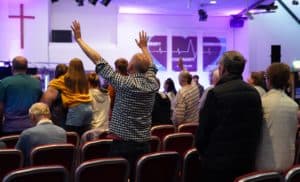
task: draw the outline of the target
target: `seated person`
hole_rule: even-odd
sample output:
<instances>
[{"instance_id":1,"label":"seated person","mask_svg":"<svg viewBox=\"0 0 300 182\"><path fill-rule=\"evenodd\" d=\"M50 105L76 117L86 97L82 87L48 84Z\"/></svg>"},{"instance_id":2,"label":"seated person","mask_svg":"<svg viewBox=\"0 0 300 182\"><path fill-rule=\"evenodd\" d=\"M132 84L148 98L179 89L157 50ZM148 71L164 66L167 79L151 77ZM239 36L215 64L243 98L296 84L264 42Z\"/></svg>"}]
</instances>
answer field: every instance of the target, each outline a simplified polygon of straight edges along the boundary
<instances>
[{"instance_id":1,"label":"seated person","mask_svg":"<svg viewBox=\"0 0 300 182\"><path fill-rule=\"evenodd\" d=\"M4 142L0 141L0 149L5 149L6 148L6 144Z\"/></svg>"},{"instance_id":2,"label":"seated person","mask_svg":"<svg viewBox=\"0 0 300 182\"><path fill-rule=\"evenodd\" d=\"M16 145L16 149L22 150L25 161L24 162L25 166L29 164L31 150L34 148L41 145L52 144L62 143L66 143L66 134L65 130L53 124L51 120L49 119L51 116L49 108L46 104L42 103L35 103L37 104L33 104L29 110L29 115L33 125L37 125L36 126L25 130L21 133L20 137Z\"/></svg>"}]
</instances>

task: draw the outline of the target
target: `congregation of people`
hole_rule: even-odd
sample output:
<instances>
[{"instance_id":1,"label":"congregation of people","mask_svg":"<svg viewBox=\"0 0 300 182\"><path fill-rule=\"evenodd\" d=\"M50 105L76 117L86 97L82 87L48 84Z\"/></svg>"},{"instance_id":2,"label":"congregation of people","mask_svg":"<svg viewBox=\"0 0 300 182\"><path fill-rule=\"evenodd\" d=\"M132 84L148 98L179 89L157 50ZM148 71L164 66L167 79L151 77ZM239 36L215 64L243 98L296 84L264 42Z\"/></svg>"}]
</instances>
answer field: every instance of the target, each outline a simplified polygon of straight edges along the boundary
<instances>
[{"instance_id":1,"label":"congregation of people","mask_svg":"<svg viewBox=\"0 0 300 182\"><path fill-rule=\"evenodd\" d=\"M108 157L123 157L128 160L130 168L129 180L134 181L136 162L142 156L150 152L150 131L152 126L167 124L177 127L181 124L188 123L198 124L195 140L195 146L201 159L201 181L218 182L231 182L237 177L258 170L271 170L284 171L293 165L296 152L295 143L298 124L297 116L299 105L285 92L289 85L291 72L289 66L283 63L273 63L265 71L257 72L252 72L246 83L242 76L246 62L242 54L236 51L225 52L219 61L216 69L212 70L209 76L210 86L205 89L201 84L201 78L197 75L192 75L184 66L184 59L180 58L178 65L181 70L177 80L167 79L162 82L156 76L157 71L148 49L148 40L147 35L143 30L135 41L141 52L133 55L130 61L120 58L115 61L115 69L96 51L85 42L81 35L81 28L78 21L74 21L72 25L75 40L80 48L95 65L95 72L86 73L83 61L77 58L71 59L68 65L58 64L55 71L55 77L49 83L47 89L43 92L39 81L26 73L28 66L28 59L19 55L12 60L12 69L13 75L0 80L0 100L1 136L20 134L16 147L24 156L24 164L29 165L31 150L38 146L49 144L67 143L66 131L76 132L80 136L91 131L108 133L107 138L113 140ZM0 141L0 149L6 148L5 143ZM175 87L175 81L182 87L178 91ZM104 80L109 84L105 86L100 80ZM161 86L163 91L159 91Z\"/></svg>"}]
</instances>

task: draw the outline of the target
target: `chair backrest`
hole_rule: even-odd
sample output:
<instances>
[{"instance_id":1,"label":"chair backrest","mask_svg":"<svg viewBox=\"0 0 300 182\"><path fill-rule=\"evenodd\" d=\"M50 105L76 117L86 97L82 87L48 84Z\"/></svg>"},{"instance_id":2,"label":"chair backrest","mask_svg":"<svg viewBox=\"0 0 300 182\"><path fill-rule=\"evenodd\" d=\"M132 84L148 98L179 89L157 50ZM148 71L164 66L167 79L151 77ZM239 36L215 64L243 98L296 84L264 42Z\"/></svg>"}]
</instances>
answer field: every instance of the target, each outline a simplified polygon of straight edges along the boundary
<instances>
[{"instance_id":1,"label":"chair backrest","mask_svg":"<svg viewBox=\"0 0 300 182\"><path fill-rule=\"evenodd\" d=\"M296 134L295 145L295 152L294 165L300 164L300 130L298 125L298 129Z\"/></svg>"},{"instance_id":2,"label":"chair backrest","mask_svg":"<svg viewBox=\"0 0 300 182\"><path fill-rule=\"evenodd\" d=\"M77 148L79 147L80 140L79 135L75 132L66 132L67 142L67 143L72 144Z\"/></svg>"},{"instance_id":3,"label":"chair backrest","mask_svg":"<svg viewBox=\"0 0 300 182\"><path fill-rule=\"evenodd\" d=\"M31 153L31 165L35 166L40 165L61 165L65 167L68 171L68 172L72 173L74 168L75 162L75 158L76 150L74 145L70 144L54 144L50 145L45 145L34 148Z\"/></svg>"},{"instance_id":4,"label":"chair backrest","mask_svg":"<svg viewBox=\"0 0 300 182\"><path fill-rule=\"evenodd\" d=\"M174 151L178 152L182 158L188 150L192 148L193 148L194 141L194 137L193 134L189 133L174 133L166 136L163 141L163 151Z\"/></svg>"},{"instance_id":5,"label":"chair backrest","mask_svg":"<svg viewBox=\"0 0 300 182\"><path fill-rule=\"evenodd\" d=\"M178 153L176 152L159 152L151 154L147 154L140 158L137 163L136 172L136 182L154 182L152 181L159 182L175 182L177 179L179 168L179 160L180 158Z\"/></svg>"},{"instance_id":6,"label":"chair backrest","mask_svg":"<svg viewBox=\"0 0 300 182\"><path fill-rule=\"evenodd\" d=\"M161 141L160 143L160 138L156 136L151 136L150 143L150 152L152 153L160 151Z\"/></svg>"},{"instance_id":7,"label":"chair backrest","mask_svg":"<svg viewBox=\"0 0 300 182\"><path fill-rule=\"evenodd\" d=\"M21 151L14 149L1 149L0 152L0 180L1 182L3 178L7 173L22 167L23 165L23 156Z\"/></svg>"},{"instance_id":8,"label":"chair backrest","mask_svg":"<svg viewBox=\"0 0 300 182\"><path fill-rule=\"evenodd\" d=\"M81 160L82 162L93 159L102 158L108 157L108 153L109 153L112 142L112 139L100 139L102 140L91 141L84 144L81 149Z\"/></svg>"},{"instance_id":9,"label":"chair backrest","mask_svg":"<svg viewBox=\"0 0 300 182\"><path fill-rule=\"evenodd\" d=\"M197 130L199 124L197 123L182 123L184 124L180 124L178 128L178 132L183 132L192 133L195 137Z\"/></svg>"},{"instance_id":10,"label":"chair backrest","mask_svg":"<svg viewBox=\"0 0 300 182\"><path fill-rule=\"evenodd\" d=\"M201 160L197 150L194 148L187 151L184 157L183 164L183 171L182 175L183 179L183 182L196 182L200 181L201 169Z\"/></svg>"},{"instance_id":11,"label":"chair backrest","mask_svg":"<svg viewBox=\"0 0 300 182\"><path fill-rule=\"evenodd\" d=\"M102 139L106 139L106 137L109 133L108 131L104 131L100 129L92 129L90 130L89 130L83 133L83 135L81 137L81 146L83 146L86 142Z\"/></svg>"},{"instance_id":12,"label":"chair backrest","mask_svg":"<svg viewBox=\"0 0 300 182\"><path fill-rule=\"evenodd\" d=\"M7 136L4 136L0 138L0 141L2 141L6 144L6 148L13 149L15 148L15 146L18 141L20 135L11 135Z\"/></svg>"},{"instance_id":13,"label":"chair backrest","mask_svg":"<svg viewBox=\"0 0 300 182\"><path fill-rule=\"evenodd\" d=\"M243 175L235 179L234 182L283 182L283 177L279 172L275 171L258 171L256 172L255 172Z\"/></svg>"},{"instance_id":14,"label":"chair backrest","mask_svg":"<svg viewBox=\"0 0 300 182\"><path fill-rule=\"evenodd\" d=\"M174 133L175 133L176 129L175 131L175 126L173 125L156 125L158 126L153 126L151 129L151 136L156 136L160 138L160 141L163 141L164 137L169 134Z\"/></svg>"},{"instance_id":15,"label":"chair backrest","mask_svg":"<svg viewBox=\"0 0 300 182\"><path fill-rule=\"evenodd\" d=\"M294 166L288 170L285 176L285 181L288 182L299 182L300 180L300 165L296 165Z\"/></svg>"},{"instance_id":16,"label":"chair backrest","mask_svg":"<svg viewBox=\"0 0 300 182\"><path fill-rule=\"evenodd\" d=\"M68 178L67 173L65 168L61 166L53 165L55 166L45 166L33 167L17 170L10 173L5 176L3 182L67 182Z\"/></svg>"},{"instance_id":17,"label":"chair backrest","mask_svg":"<svg viewBox=\"0 0 300 182\"><path fill-rule=\"evenodd\" d=\"M75 176L75 182L93 182L98 180L99 181L120 182L126 182L128 181L129 169L129 165L126 159L122 158L107 158L105 159L100 159L88 161L83 163L76 169Z\"/></svg>"}]
</instances>

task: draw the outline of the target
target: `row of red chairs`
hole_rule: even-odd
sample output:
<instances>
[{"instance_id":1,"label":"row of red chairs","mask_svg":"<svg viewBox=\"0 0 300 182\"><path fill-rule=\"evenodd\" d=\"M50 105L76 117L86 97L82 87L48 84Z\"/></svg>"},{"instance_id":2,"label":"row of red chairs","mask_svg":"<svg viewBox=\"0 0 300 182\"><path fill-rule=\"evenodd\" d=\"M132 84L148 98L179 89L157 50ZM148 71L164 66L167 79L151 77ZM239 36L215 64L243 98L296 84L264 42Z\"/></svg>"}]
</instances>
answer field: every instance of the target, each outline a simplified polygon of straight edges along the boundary
<instances>
[{"instance_id":1,"label":"row of red chairs","mask_svg":"<svg viewBox=\"0 0 300 182\"><path fill-rule=\"evenodd\" d=\"M176 152L157 152L159 153L147 154L140 158L137 163L136 172L136 182L154 182L152 181L161 182L174 182L177 180L177 176L179 172L179 167L180 155ZM78 182L84 181L85 182L91 182L97 179L102 181L119 182L124 182L128 181L129 167L127 160L120 158L107 158L103 159L97 159L84 162L77 167L75 171L75 181ZM44 163L43 166L36 166L28 168L15 170L7 174L3 180L4 182L21 181L45 181L43 182L52 181L58 182L63 181L67 181L70 175L68 170L61 166L54 166ZM201 160L200 160L197 152L195 149L191 149L186 154L184 158L183 182L194 182L198 181L198 177Z\"/></svg>"},{"instance_id":2,"label":"row of red chairs","mask_svg":"<svg viewBox=\"0 0 300 182\"><path fill-rule=\"evenodd\" d=\"M277 171L260 171L254 172L240 176L241 177L236 178L234 182L299 182L300 180L300 165L296 165L288 169L286 173L281 173Z\"/></svg>"}]
</instances>

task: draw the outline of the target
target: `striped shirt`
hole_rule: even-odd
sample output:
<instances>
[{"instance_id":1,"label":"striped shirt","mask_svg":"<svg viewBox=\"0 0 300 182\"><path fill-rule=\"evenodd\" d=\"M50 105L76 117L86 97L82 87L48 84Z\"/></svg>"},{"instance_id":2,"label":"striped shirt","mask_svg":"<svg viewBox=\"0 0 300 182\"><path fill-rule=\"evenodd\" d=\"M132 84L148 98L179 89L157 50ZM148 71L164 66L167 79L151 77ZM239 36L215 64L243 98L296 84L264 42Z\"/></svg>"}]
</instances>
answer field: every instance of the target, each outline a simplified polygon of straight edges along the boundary
<instances>
[{"instance_id":1,"label":"striped shirt","mask_svg":"<svg viewBox=\"0 0 300 182\"><path fill-rule=\"evenodd\" d=\"M116 90L116 97L111 120L109 123L109 127L110 131L123 139L127 141L145 142L150 140L151 118L151 114L154 102L155 92L159 89L159 85L155 78L157 70L154 65L151 65L146 73L142 74L141 73L133 74L128 76L124 76L114 71L108 63L102 58L101 58L96 66L96 72L102 76L105 79L111 83Z\"/></svg>"},{"instance_id":2,"label":"striped shirt","mask_svg":"<svg viewBox=\"0 0 300 182\"><path fill-rule=\"evenodd\" d=\"M176 96L175 103L175 107L173 113L173 123L176 125L186 122L198 122L199 118L199 89L197 85L190 84L192 85L183 86L179 91Z\"/></svg>"}]
</instances>

